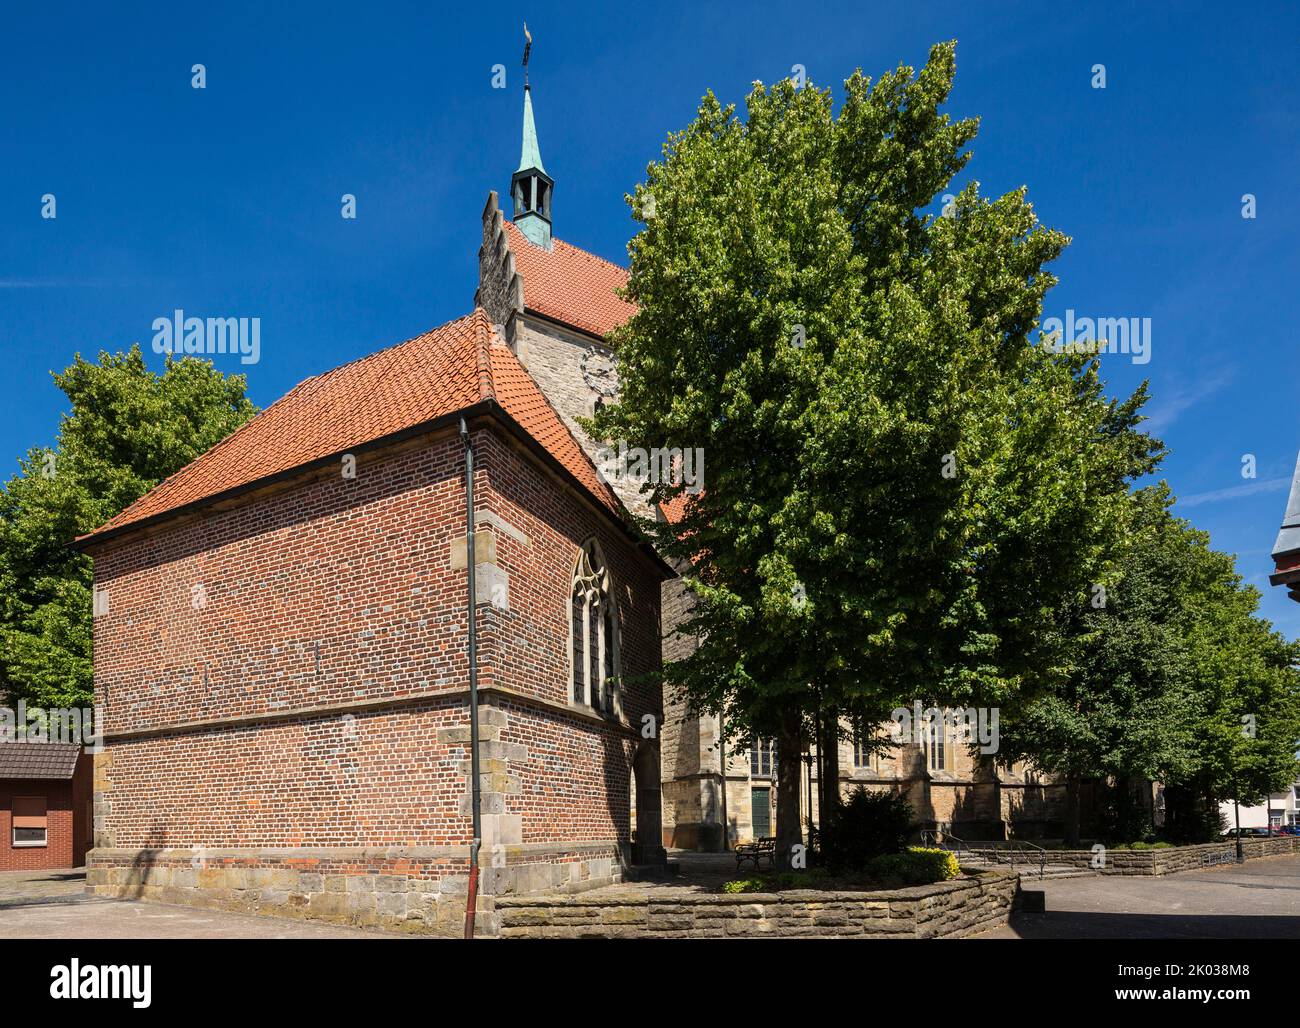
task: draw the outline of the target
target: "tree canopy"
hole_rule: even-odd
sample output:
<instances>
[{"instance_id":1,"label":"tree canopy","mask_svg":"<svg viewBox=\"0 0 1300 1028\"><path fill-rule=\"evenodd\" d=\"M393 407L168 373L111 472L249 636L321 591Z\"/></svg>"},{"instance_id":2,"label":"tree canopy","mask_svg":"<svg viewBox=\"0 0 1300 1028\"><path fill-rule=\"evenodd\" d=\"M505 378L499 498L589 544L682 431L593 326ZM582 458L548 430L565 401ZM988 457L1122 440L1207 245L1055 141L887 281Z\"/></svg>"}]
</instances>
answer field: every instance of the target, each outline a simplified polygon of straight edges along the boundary
<instances>
[{"instance_id":1,"label":"tree canopy","mask_svg":"<svg viewBox=\"0 0 1300 1028\"><path fill-rule=\"evenodd\" d=\"M590 422L595 435L633 447L703 447L709 471L701 494L688 498L679 524L646 524L660 549L683 562L696 611L682 630L701 639L697 651L664 669L701 709L725 710L736 733L771 731L815 707L874 717L917 696L953 703L997 703L1058 666L1066 653L1052 622L1063 604L1111 576L1129 481L1153 468L1162 448L1136 428L1146 387L1120 403L1105 397L1096 359L1037 345L1036 327L1066 236L1038 224L1023 187L990 201L970 182L938 212L929 209L967 163L978 122L944 114L955 71L954 44L935 45L920 73L901 66L873 83L859 72L846 81L838 116L830 91L783 82L750 91L745 119L707 93L691 126L671 136L629 202L644 226L631 243L628 294L639 310L614 336L622 393ZM661 482L646 487L657 502L681 495L681 483Z\"/></svg>"},{"instance_id":2,"label":"tree canopy","mask_svg":"<svg viewBox=\"0 0 1300 1028\"><path fill-rule=\"evenodd\" d=\"M148 370L138 345L125 353L100 353L97 364L76 355L72 364L53 377L72 405L60 420L55 449L32 448L19 462L21 470L0 489L0 691L11 703L23 698L31 706L61 708L89 705L93 695L91 612L92 562L67 546L75 537L94 529L248 420L256 411L245 395L245 376L225 376L206 360L168 357L161 375Z\"/></svg>"},{"instance_id":3,"label":"tree canopy","mask_svg":"<svg viewBox=\"0 0 1300 1028\"><path fill-rule=\"evenodd\" d=\"M1222 797L1254 802L1294 780L1296 743L1300 736L1300 679L1293 667L1297 650L1255 615L1259 592L1242 584L1231 556L1211 549L1208 536L1170 513L1173 497L1163 483L1134 493L1129 526L1122 536L1121 576L1099 603L1078 604L1061 613L1060 622L1077 649L1073 670L1011 707L1002 721L999 760L1022 761L1039 770L1064 777L1072 791L1083 778L1110 779L1118 784L1113 831L1130 836L1151 829L1149 815L1129 807L1124 784L1137 779L1161 780L1176 791L1189 789L1207 811ZM1079 838L1077 796L1066 825L1067 839ZM1201 818L1186 834L1203 833L1213 818Z\"/></svg>"}]
</instances>

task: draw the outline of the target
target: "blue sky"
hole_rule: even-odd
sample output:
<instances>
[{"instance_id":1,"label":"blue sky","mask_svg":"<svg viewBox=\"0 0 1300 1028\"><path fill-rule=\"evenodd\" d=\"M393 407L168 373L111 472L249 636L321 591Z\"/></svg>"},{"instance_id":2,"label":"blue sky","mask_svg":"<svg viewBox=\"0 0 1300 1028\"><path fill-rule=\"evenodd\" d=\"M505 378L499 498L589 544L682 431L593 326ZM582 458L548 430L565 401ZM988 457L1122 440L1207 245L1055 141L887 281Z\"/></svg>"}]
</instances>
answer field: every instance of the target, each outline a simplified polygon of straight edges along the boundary
<instances>
[{"instance_id":1,"label":"blue sky","mask_svg":"<svg viewBox=\"0 0 1300 1028\"><path fill-rule=\"evenodd\" d=\"M813 82L838 88L856 66L874 76L902 61L919 66L933 41L958 39L958 74L950 111L983 118L972 161L956 185L976 177L987 196L1026 184L1040 218L1074 237L1044 314L1152 318L1151 362L1137 367L1123 354L1103 358L1114 394L1151 378L1153 421L1172 451L1164 469L1186 515L1238 558L1241 573L1264 590L1263 612L1291 637L1300 637L1300 607L1267 585L1268 561L1300 440L1294 396L1300 357L1286 313L1296 293L1296 158L1300 150L1300 19L1293 4L1088 4L1084 10L1032 3L871 4L505 3L471 7L377 1L369 4L135 4L10 6L0 49L0 344L7 364L0 418L0 474L9 477L21 452L52 442L63 399L48 374L82 354L149 344L152 320L179 308L196 315L261 317L262 361L241 369L236 358L217 358L224 371L247 371L252 399L264 406L305 378L463 314L473 302L480 214L488 189L505 192L519 153L521 20L527 17L535 39L532 76L542 155L556 183L555 234L622 264L633 225L622 200L670 131L686 125L705 89L739 102L754 79L772 82L802 64ZM340 218L341 194L357 196L357 220ZM43 194L57 196L57 220L40 218ZM207 66L207 89L191 89L192 64ZM507 66L507 89L492 89L492 65ZM1256 456L1257 479L1241 478L1244 454ZM1257 218L1241 217L1244 193L1256 196ZM1092 88L1093 65L1106 65L1106 89Z\"/></svg>"}]
</instances>

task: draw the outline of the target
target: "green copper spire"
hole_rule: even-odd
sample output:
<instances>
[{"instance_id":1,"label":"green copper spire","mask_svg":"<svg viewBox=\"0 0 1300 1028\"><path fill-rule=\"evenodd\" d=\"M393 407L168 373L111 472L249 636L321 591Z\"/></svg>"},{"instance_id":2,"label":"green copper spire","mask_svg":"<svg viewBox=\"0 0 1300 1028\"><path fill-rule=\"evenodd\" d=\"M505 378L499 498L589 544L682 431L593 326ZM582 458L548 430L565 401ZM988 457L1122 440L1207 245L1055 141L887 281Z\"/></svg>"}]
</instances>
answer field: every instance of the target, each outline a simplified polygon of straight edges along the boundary
<instances>
[{"instance_id":1,"label":"green copper spire","mask_svg":"<svg viewBox=\"0 0 1300 1028\"><path fill-rule=\"evenodd\" d=\"M524 98L523 131L521 157L517 172L522 172L532 170L545 171L540 154L532 104L530 89L526 84Z\"/></svg>"},{"instance_id":2,"label":"green copper spire","mask_svg":"<svg viewBox=\"0 0 1300 1028\"><path fill-rule=\"evenodd\" d=\"M523 59L524 77L524 98L523 129L520 164L512 177L511 189L514 222L522 234L533 244L549 249L551 245L551 199L554 183L545 170L541 159L528 80L528 62L533 38L524 24L526 42Z\"/></svg>"}]
</instances>

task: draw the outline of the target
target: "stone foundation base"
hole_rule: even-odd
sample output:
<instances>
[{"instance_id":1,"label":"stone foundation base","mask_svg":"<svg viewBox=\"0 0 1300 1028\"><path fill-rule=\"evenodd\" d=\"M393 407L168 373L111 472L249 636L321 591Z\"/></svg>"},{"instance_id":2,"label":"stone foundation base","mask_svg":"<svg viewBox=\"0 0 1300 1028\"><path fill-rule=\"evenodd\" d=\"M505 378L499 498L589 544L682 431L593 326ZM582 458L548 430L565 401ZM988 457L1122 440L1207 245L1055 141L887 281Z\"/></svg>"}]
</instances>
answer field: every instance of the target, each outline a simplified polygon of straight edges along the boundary
<instances>
[{"instance_id":1,"label":"stone foundation base","mask_svg":"<svg viewBox=\"0 0 1300 1028\"><path fill-rule=\"evenodd\" d=\"M239 912L305 918L359 926L462 937L468 887L468 846L370 849L322 848L286 849L95 849L88 856L87 891L98 896L149 901ZM496 936L500 930L496 897L562 892L579 892L620 882L627 848L611 842L586 844L524 844L484 854L476 910L476 936Z\"/></svg>"}]
</instances>

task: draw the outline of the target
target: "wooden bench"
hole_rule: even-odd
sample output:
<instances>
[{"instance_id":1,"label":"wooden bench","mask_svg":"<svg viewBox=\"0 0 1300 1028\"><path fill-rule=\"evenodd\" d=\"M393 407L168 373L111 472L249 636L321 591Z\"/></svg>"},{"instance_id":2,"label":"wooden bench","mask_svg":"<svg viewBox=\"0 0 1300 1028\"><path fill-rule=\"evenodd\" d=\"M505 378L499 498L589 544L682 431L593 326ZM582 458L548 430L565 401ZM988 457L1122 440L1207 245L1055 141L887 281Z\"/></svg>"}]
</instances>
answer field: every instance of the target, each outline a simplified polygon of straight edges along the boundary
<instances>
[{"instance_id":1,"label":"wooden bench","mask_svg":"<svg viewBox=\"0 0 1300 1028\"><path fill-rule=\"evenodd\" d=\"M737 844L734 851L736 859L736 867L738 871L745 860L752 860L755 870L761 870L761 860L767 859L770 867L774 867L775 843L775 837L761 837L755 841Z\"/></svg>"}]
</instances>

